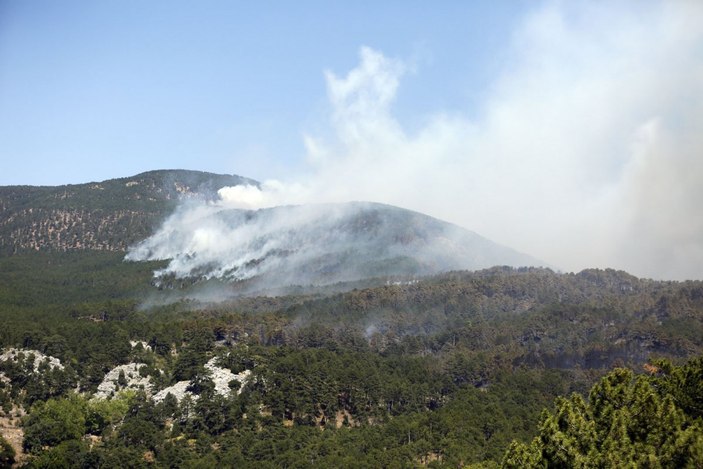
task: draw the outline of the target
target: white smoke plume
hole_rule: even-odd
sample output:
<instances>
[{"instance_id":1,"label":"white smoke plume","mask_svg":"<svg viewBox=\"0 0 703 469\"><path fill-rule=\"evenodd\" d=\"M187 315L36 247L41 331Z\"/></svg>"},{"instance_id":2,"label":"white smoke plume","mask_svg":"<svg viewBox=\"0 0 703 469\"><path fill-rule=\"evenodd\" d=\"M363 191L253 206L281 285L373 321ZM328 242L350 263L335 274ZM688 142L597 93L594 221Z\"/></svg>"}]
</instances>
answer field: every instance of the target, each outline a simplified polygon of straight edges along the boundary
<instances>
[{"instance_id":1,"label":"white smoke plume","mask_svg":"<svg viewBox=\"0 0 703 469\"><path fill-rule=\"evenodd\" d=\"M703 62L703 6L702 2L550 2L528 17L515 33L510 58L479 109L465 115L439 112L427 117L425 126L409 134L392 113L392 106L405 66L369 48L362 48L359 66L344 76L326 73L334 139L305 138L313 164L312 191L321 200L369 199L414 209L458 224L567 270L600 267L622 268L640 276L671 279L703 278Z\"/></svg>"},{"instance_id":2,"label":"white smoke plume","mask_svg":"<svg viewBox=\"0 0 703 469\"><path fill-rule=\"evenodd\" d=\"M398 275L424 275L451 270L487 268L496 265L538 265L539 261L488 241L471 232L418 213L373 203L311 204L252 210L234 209L219 201L215 203L188 203L181 206L162 226L156 234L130 249L126 260L168 260L168 265L154 274L162 285L182 279L197 280L216 278L239 282L237 291L283 288L294 285L326 285L375 277L386 277ZM247 203L266 194L257 194L252 187L243 187Z\"/></svg>"},{"instance_id":3,"label":"white smoke plume","mask_svg":"<svg viewBox=\"0 0 703 469\"><path fill-rule=\"evenodd\" d=\"M342 76L330 71L325 73L330 109L330 135L305 135L308 176L286 183L271 181L258 188L249 186L221 189L221 206L251 209L298 203L371 200L416 210L457 224L566 270L594 267L622 268L640 276L674 279L703 278L703 52L703 2L639 2L547 2L527 17L514 34L509 58L478 108L452 114L439 111L425 118L425 124L411 133L393 113L393 104L408 64L368 47L361 47L359 66ZM214 261L220 274L232 269L233 248L227 240L240 235L225 231L212 206L181 208L148 243L130 252L132 258L169 258L179 252ZM257 255L238 253L238 263Z\"/></svg>"},{"instance_id":4,"label":"white smoke plume","mask_svg":"<svg viewBox=\"0 0 703 469\"><path fill-rule=\"evenodd\" d=\"M253 210L263 208L268 208L304 200L306 199L306 191L302 186L294 184L284 184L276 180L267 180L258 187L254 185L244 185L224 187L218 190L219 201L218 206L226 208Z\"/></svg>"}]
</instances>

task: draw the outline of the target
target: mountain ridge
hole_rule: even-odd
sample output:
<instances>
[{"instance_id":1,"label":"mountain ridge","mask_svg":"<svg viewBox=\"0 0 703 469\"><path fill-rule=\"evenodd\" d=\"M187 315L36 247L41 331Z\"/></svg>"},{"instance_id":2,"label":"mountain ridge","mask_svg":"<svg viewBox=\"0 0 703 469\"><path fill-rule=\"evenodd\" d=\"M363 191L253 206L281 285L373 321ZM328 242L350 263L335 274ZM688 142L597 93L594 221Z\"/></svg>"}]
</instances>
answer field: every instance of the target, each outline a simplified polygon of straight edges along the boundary
<instances>
[{"instance_id":1,"label":"mountain ridge","mask_svg":"<svg viewBox=\"0 0 703 469\"><path fill-rule=\"evenodd\" d=\"M423 276L454 270L478 270L496 265L527 266L546 266L544 262L493 242L471 231L421 213L389 205L370 202L348 202L282 206L253 210L206 207L176 211L153 236L130 248L125 259L135 261L169 261L169 266L156 272L156 278L175 279L222 279L234 281L253 281L268 288L277 288L292 285L322 285L398 275Z\"/></svg>"},{"instance_id":2,"label":"mountain ridge","mask_svg":"<svg viewBox=\"0 0 703 469\"><path fill-rule=\"evenodd\" d=\"M492 242L476 233L421 213L389 205L370 202L281 206L248 211L233 208L219 198L218 191L223 187L241 185L261 186L258 181L240 176L184 170L154 170L128 177L59 186L0 186L0 257L30 251L107 251L127 253L127 260L170 260L169 265L156 276L220 278L237 281L265 276L279 285L326 284L359 280L363 278L399 275L427 275L451 270L480 269L498 265L525 266L546 266L544 262Z\"/></svg>"},{"instance_id":3,"label":"mountain ridge","mask_svg":"<svg viewBox=\"0 0 703 469\"><path fill-rule=\"evenodd\" d=\"M229 185L248 184L258 186L258 181L236 175L227 175L187 170L155 170L141 173L134 176L87 183L55 186L34 186L24 185L0 186L0 255L9 255L28 250L49 250L64 251L90 249L94 250L125 251L129 245L147 237L176 207L181 196L215 198L217 189Z\"/></svg>"}]
</instances>

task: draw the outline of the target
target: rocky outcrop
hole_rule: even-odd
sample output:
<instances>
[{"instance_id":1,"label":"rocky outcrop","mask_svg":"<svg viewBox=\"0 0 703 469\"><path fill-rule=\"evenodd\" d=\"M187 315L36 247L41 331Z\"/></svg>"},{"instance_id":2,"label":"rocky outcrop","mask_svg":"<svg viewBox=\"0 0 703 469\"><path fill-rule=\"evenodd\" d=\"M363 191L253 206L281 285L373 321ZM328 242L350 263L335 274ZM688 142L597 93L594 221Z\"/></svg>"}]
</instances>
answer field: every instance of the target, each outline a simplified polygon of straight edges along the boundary
<instances>
[{"instance_id":1,"label":"rocky outcrop","mask_svg":"<svg viewBox=\"0 0 703 469\"><path fill-rule=\"evenodd\" d=\"M150 377L140 376L139 369L146 365L142 363L129 363L129 364L117 366L108 372L101 383L98 387L94 397L100 399L105 399L113 396L117 391L126 389L139 390L143 390L150 396L153 387ZM124 376L125 381L122 385L119 382L121 372Z\"/></svg>"},{"instance_id":2,"label":"rocky outcrop","mask_svg":"<svg viewBox=\"0 0 703 469\"><path fill-rule=\"evenodd\" d=\"M129 341L131 348L135 348L139 345L146 351L153 351L151 345L149 345L146 341L140 340L131 340Z\"/></svg>"},{"instance_id":3,"label":"rocky outcrop","mask_svg":"<svg viewBox=\"0 0 703 469\"><path fill-rule=\"evenodd\" d=\"M215 388L215 393L224 397L228 397L232 391L229 385L231 381L237 381L241 384L236 394L240 394L243 386L246 382L251 374L251 370L245 370L237 374L233 373L228 369L220 367L216 365L218 358L214 357L207 362L204 366L207 372L209 378L213 381ZM193 383L190 381L180 381L175 384L158 392L153 396L153 400L158 403L163 401L168 394L172 394L179 403L185 396L190 396L193 400L197 400L199 396L191 392L189 389Z\"/></svg>"},{"instance_id":4,"label":"rocky outcrop","mask_svg":"<svg viewBox=\"0 0 703 469\"><path fill-rule=\"evenodd\" d=\"M229 384L231 381L235 380L240 383L240 387L237 392L238 395L242 389L241 385L243 385L251 373L251 370L245 370L238 374L233 373L228 369L216 366L217 358L214 358L209 360L205 367L215 385L215 392L220 395L227 397L231 391Z\"/></svg>"},{"instance_id":5,"label":"rocky outcrop","mask_svg":"<svg viewBox=\"0 0 703 469\"><path fill-rule=\"evenodd\" d=\"M49 368L57 368L63 370L64 368L59 359L51 356L46 355L36 350L20 349L10 348L4 350L0 357L0 362L9 361L17 362L21 360L25 360L28 358L33 357L33 366L34 372L37 372L42 364L46 363Z\"/></svg>"},{"instance_id":6,"label":"rocky outcrop","mask_svg":"<svg viewBox=\"0 0 703 469\"><path fill-rule=\"evenodd\" d=\"M186 380L184 381L180 381L175 384L160 391L153 396L153 400L157 403L161 402L165 399L168 394L172 394L176 399L180 403L183 398L187 396L191 396L193 398L198 398L192 392L188 391L192 381Z\"/></svg>"}]
</instances>

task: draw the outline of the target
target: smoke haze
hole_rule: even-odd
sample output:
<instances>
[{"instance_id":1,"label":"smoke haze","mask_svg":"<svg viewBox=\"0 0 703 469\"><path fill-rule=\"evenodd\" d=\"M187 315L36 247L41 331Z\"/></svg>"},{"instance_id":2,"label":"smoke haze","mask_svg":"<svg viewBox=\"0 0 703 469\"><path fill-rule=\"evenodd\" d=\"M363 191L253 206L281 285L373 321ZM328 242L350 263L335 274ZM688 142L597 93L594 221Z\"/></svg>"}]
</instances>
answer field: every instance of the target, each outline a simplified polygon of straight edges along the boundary
<instances>
[{"instance_id":1,"label":"smoke haze","mask_svg":"<svg viewBox=\"0 0 703 469\"><path fill-rule=\"evenodd\" d=\"M354 199L373 200L414 209L458 224L567 270L595 267L621 268L641 276L672 279L703 278L703 5L699 2L555 2L532 14L515 33L510 58L479 109L460 115L439 112L427 118L424 126L411 133L394 117L391 107L407 65L369 48L361 48L359 65L345 76L326 72L333 136L324 138L305 137L314 174L310 182L316 197L336 201Z\"/></svg>"},{"instance_id":2,"label":"smoke haze","mask_svg":"<svg viewBox=\"0 0 703 469\"><path fill-rule=\"evenodd\" d=\"M312 204L253 210L244 210L225 205L224 200L213 203L185 203L165 222L156 234L130 249L126 260L169 260L168 266L154 273L159 283L167 285L173 279L221 279L239 282L238 291L284 288L293 285L326 285L369 278L405 275L425 275L460 269L478 269L501 265L544 265L540 261L491 242L469 231L415 212L374 203ZM259 198L250 196L258 189L251 186L240 186L247 202Z\"/></svg>"},{"instance_id":3,"label":"smoke haze","mask_svg":"<svg viewBox=\"0 0 703 469\"><path fill-rule=\"evenodd\" d=\"M330 108L328 132L305 135L307 171L294 181L267 181L260 187L240 186L220 190L221 204L233 208L252 209L286 204L327 203L366 200L408 208L466 227L488 238L534 256L567 271L599 266L623 269L640 276L670 279L703 278L703 3L681 2L551 2L525 19L514 35L509 57L478 108L451 114L440 111L426 117L421 127L410 132L393 113L393 102L411 65L369 47L361 47L358 66L345 74L324 72ZM174 214L169 223L189 234L181 237L180 252L209 253L202 258L223 259L232 253L218 251L216 231L226 229L210 206L188 207ZM160 231L148 242L151 258L174 253L173 232ZM223 261L215 271L222 273L236 267ZM138 249L129 255L140 258ZM300 224L312 221L302 216Z\"/></svg>"}]
</instances>

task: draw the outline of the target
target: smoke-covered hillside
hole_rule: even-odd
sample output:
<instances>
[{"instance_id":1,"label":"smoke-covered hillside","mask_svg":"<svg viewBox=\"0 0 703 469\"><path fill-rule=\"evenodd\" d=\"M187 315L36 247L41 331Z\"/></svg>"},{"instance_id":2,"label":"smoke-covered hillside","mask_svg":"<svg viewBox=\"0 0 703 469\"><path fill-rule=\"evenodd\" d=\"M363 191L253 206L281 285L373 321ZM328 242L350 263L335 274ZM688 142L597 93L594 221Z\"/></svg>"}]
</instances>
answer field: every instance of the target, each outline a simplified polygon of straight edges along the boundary
<instances>
[{"instance_id":1,"label":"smoke-covered hillside","mask_svg":"<svg viewBox=\"0 0 703 469\"><path fill-rule=\"evenodd\" d=\"M167 267L154 273L160 279L217 278L235 281L252 280L260 288L272 288L290 285L321 285L377 277L397 275L424 275L461 269L473 270L499 265L522 266L538 266L544 263L506 247L498 245L470 231L419 213L381 204L354 202L356 203L285 206L256 210L229 209L214 205L184 205L150 238L130 249L126 258L133 261L170 260Z\"/></svg>"},{"instance_id":2,"label":"smoke-covered hillside","mask_svg":"<svg viewBox=\"0 0 703 469\"><path fill-rule=\"evenodd\" d=\"M261 196L259 182L238 176L179 170L158 170L130 177L83 184L51 187L13 186L0 187L0 255L10 255L30 251L125 251L130 261L165 260L169 265L155 273L162 285L164 279L198 280L215 278L261 289L291 285L323 285L367 278L400 275L425 275L459 269L480 269L496 265L537 266L545 263L483 238L475 233L422 214L386 205L369 203L315 204L249 210L236 196Z\"/></svg>"}]
</instances>

